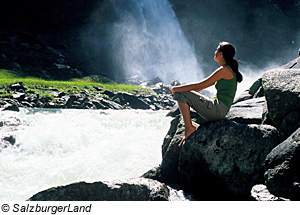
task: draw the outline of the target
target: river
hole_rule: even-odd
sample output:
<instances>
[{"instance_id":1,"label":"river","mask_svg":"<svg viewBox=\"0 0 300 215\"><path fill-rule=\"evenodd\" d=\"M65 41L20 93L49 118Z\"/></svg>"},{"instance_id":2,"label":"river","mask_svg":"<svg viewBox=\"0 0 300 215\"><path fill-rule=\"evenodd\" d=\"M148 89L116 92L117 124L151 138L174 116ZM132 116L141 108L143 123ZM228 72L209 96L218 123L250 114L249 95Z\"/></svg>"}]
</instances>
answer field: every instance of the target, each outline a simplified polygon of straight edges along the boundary
<instances>
[{"instance_id":1,"label":"river","mask_svg":"<svg viewBox=\"0 0 300 215\"><path fill-rule=\"evenodd\" d=\"M0 201L13 200L26 200L39 191L58 186L80 181L92 182L135 177L140 176L151 168L160 164L161 160L161 147L170 125L171 118L165 116L168 111L122 110L76 110L64 109L60 110L40 109L21 109L20 112L1 111L1 119L15 117L25 122L15 131L11 132L16 138L15 146L4 149L0 154Z\"/></svg>"}]
</instances>

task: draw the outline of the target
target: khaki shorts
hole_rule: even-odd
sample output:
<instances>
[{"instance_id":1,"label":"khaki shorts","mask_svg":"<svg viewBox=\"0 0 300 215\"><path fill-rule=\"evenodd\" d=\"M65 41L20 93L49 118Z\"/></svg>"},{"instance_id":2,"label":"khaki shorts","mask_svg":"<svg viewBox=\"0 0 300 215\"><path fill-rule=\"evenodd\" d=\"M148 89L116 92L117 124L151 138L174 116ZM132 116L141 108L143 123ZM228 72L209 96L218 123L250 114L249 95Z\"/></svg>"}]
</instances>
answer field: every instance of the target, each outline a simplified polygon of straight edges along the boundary
<instances>
[{"instance_id":1,"label":"khaki shorts","mask_svg":"<svg viewBox=\"0 0 300 215\"><path fill-rule=\"evenodd\" d=\"M229 109L225 104L220 101L216 99L211 99L200 94L194 91L189 91L191 92L176 92L173 97L174 100L187 104L191 107L200 115L201 120L200 124L208 121L214 121L222 119L224 119L229 110Z\"/></svg>"}]
</instances>

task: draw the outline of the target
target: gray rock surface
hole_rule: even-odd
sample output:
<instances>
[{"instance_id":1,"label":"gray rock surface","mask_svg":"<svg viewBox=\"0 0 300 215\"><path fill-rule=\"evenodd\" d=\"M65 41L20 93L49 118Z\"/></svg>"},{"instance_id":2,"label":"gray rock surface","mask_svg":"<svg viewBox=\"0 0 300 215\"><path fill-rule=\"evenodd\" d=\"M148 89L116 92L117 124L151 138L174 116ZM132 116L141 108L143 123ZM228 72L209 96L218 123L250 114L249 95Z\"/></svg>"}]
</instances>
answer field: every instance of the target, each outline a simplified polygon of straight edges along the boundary
<instances>
[{"instance_id":1,"label":"gray rock surface","mask_svg":"<svg viewBox=\"0 0 300 215\"><path fill-rule=\"evenodd\" d=\"M183 122L180 115L173 119L170 129L164 140L162 151L163 159L161 165L161 174L164 180L169 183L178 183L183 184L188 191L196 195L200 198L204 196L208 199L223 198L229 194L236 195L249 196L252 186L258 183L263 183L263 168L262 166L267 155L273 148L281 142L277 129L268 125L251 125L236 123L228 119L219 121L204 123L186 140L182 147L177 146L182 138L184 130ZM197 114L192 112L192 118L195 124L199 124L197 120Z\"/></svg>"},{"instance_id":2,"label":"gray rock surface","mask_svg":"<svg viewBox=\"0 0 300 215\"><path fill-rule=\"evenodd\" d=\"M249 93L249 89L248 89L246 90L245 91L240 94L242 95L240 95L236 98L235 99L233 103L233 104L237 104L236 103L250 99L254 98L252 97L254 96Z\"/></svg>"},{"instance_id":3,"label":"gray rock surface","mask_svg":"<svg viewBox=\"0 0 300 215\"><path fill-rule=\"evenodd\" d=\"M300 113L295 111L290 113L289 113L283 120L280 127L279 128L280 135L281 135L283 139L286 139L291 135L299 128L300 128Z\"/></svg>"},{"instance_id":4,"label":"gray rock surface","mask_svg":"<svg viewBox=\"0 0 300 215\"><path fill-rule=\"evenodd\" d=\"M300 157L300 128L293 133L290 137L273 149L267 157L265 163L266 172L265 173L265 183L271 193L277 196L288 198L292 200L300 200L300 173L299 169Z\"/></svg>"},{"instance_id":5,"label":"gray rock surface","mask_svg":"<svg viewBox=\"0 0 300 215\"><path fill-rule=\"evenodd\" d=\"M300 69L300 57L299 57L295 59L286 64L279 68L286 69Z\"/></svg>"},{"instance_id":6,"label":"gray rock surface","mask_svg":"<svg viewBox=\"0 0 300 215\"><path fill-rule=\"evenodd\" d=\"M264 92L262 86L262 79L260 78L252 84L250 88L244 91L239 97L235 98L233 105L234 104L235 104L242 101L248 100L254 98L259 98L264 96Z\"/></svg>"},{"instance_id":7,"label":"gray rock surface","mask_svg":"<svg viewBox=\"0 0 300 215\"><path fill-rule=\"evenodd\" d=\"M278 136L278 132L274 127L266 125L250 125L240 124L227 120L222 120L201 125L199 129L186 140L180 152L179 163L178 169L181 181L190 190L199 194L206 192L208 187L213 186L221 196L222 191L230 193L234 195L248 197L251 189L253 185L263 182L263 163L267 155L280 141Z\"/></svg>"},{"instance_id":8,"label":"gray rock surface","mask_svg":"<svg viewBox=\"0 0 300 215\"><path fill-rule=\"evenodd\" d=\"M91 183L81 182L75 183L65 186L55 187L38 193L32 196L29 200L32 201L180 201L187 201L192 199L192 196L186 194L182 191L178 191L164 184L154 180L145 178L134 178L130 179L125 179L116 181L104 182L97 182Z\"/></svg>"},{"instance_id":9,"label":"gray rock surface","mask_svg":"<svg viewBox=\"0 0 300 215\"><path fill-rule=\"evenodd\" d=\"M138 98L132 94L125 92L118 92L113 98L113 100L122 105L127 105L132 108L135 109L150 109L150 106L146 103Z\"/></svg>"},{"instance_id":10,"label":"gray rock surface","mask_svg":"<svg viewBox=\"0 0 300 215\"><path fill-rule=\"evenodd\" d=\"M266 186L262 184L260 184L253 186L253 188L251 190L251 194L250 199L256 201L288 201L288 199L283 198L274 196L274 195L270 193Z\"/></svg>"},{"instance_id":11,"label":"gray rock surface","mask_svg":"<svg viewBox=\"0 0 300 215\"><path fill-rule=\"evenodd\" d=\"M226 117L226 118L242 124L261 124L262 120L263 109L265 101L265 97L260 97L262 98L247 99L249 100L242 101L237 103L233 105L232 106Z\"/></svg>"},{"instance_id":12,"label":"gray rock surface","mask_svg":"<svg viewBox=\"0 0 300 215\"><path fill-rule=\"evenodd\" d=\"M279 127L284 117L291 112L296 111L300 112L300 69L274 69L270 70L263 74L262 78L263 86L265 93L267 104L268 113L270 118L273 122L276 127Z\"/></svg>"}]
</instances>

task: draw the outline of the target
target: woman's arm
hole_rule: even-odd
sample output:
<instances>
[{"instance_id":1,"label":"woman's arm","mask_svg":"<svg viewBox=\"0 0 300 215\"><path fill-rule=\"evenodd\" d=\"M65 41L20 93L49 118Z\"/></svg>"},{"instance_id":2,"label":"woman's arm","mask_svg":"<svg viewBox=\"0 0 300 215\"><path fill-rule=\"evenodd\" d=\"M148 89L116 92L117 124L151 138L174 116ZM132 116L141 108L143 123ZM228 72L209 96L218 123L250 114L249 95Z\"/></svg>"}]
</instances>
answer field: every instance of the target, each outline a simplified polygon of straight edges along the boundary
<instances>
[{"instance_id":1,"label":"woman's arm","mask_svg":"<svg viewBox=\"0 0 300 215\"><path fill-rule=\"evenodd\" d=\"M215 82L223 78L225 78L229 75L224 67L219 67L218 69L214 71L214 73L204 80L197 83L189 84L185 85L177 86L172 87L170 90L171 95L173 96L175 92L181 92L192 91L192 90L196 91L200 91L206 88L211 86L211 85L215 84Z\"/></svg>"}]
</instances>

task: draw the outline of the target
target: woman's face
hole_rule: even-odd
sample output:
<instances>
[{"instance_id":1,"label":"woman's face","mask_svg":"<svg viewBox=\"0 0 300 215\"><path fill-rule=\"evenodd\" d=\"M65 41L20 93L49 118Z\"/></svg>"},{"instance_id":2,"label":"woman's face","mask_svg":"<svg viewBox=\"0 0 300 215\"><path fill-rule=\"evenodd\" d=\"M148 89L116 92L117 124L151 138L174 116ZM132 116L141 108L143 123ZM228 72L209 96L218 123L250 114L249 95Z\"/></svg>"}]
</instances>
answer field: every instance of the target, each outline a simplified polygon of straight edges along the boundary
<instances>
[{"instance_id":1,"label":"woman's face","mask_svg":"<svg viewBox=\"0 0 300 215\"><path fill-rule=\"evenodd\" d=\"M223 54L222 53L221 51L220 53L220 45L219 45L216 50L215 53L214 59L215 61L219 61Z\"/></svg>"}]
</instances>

